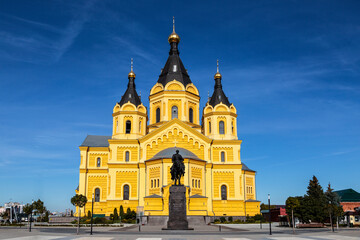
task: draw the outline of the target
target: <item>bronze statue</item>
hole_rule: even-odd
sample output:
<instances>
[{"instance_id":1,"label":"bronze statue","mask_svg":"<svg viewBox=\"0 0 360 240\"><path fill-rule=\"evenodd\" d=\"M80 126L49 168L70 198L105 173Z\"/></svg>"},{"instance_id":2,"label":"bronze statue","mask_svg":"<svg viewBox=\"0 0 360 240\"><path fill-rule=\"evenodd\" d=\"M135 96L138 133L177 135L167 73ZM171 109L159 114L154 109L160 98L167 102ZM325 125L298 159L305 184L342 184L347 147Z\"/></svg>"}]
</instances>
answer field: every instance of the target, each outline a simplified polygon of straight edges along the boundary
<instances>
[{"instance_id":1,"label":"bronze statue","mask_svg":"<svg viewBox=\"0 0 360 240\"><path fill-rule=\"evenodd\" d=\"M172 158L172 162L173 164L170 170L171 174L171 179L175 181L175 185L180 185L181 185L180 178L181 180L181 176L184 176L185 172L185 168L184 161L183 157L179 154L179 150L176 150L176 154L173 154ZM178 180L178 184L177 184L177 180Z\"/></svg>"}]
</instances>

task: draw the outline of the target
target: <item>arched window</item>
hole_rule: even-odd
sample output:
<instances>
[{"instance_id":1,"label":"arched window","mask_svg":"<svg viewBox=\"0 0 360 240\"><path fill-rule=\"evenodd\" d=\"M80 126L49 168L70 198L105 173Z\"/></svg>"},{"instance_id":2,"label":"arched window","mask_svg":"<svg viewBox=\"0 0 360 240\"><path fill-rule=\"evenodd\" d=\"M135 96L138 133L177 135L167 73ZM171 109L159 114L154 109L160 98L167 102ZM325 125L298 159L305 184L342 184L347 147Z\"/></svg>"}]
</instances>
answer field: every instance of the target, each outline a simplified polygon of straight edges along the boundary
<instances>
[{"instance_id":1,"label":"arched window","mask_svg":"<svg viewBox=\"0 0 360 240\"><path fill-rule=\"evenodd\" d=\"M172 109L172 119L177 118L178 118L178 110L177 106L173 106Z\"/></svg>"},{"instance_id":2,"label":"arched window","mask_svg":"<svg viewBox=\"0 0 360 240\"><path fill-rule=\"evenodd\" d=\"M153 188L153 180L151 180L151 188Z\"/></svg>"},{"instance_id":3,"label":"arched window","mask_svg":"<svg viewBox=\"0 0 360 240\"><path fill-rule=\"evenodd\" d=\"M95 190L95 202L99 202L100 200L100 190L101 189L97 188Z\"/></svg>"},{"instance_id":4,"label":"arched window","mask_svg":"<svg viewBox=\"0 0 360 240\"><path fill-rule=\"evenodd\" d=\"M221 152L221 162L225 162L225 152Z\"/></svg>"},{"instance_id":5,"label":"arched window","mask_svg":"<svg viewBox=\"0 0 360 240\"><path fill-rule=\"evenodd\" d=\"M197 188L197 180L195 180L195 188Z\"/></svg>"},{"instance_id":6,"label":"arched window","mask_svg":"<svg viewBox=\"0 0 360 240\"><path fill-rule=\"evenodd\" d=\"M99 156L97 159L97 167L100 167L101 165L101 158Z\"/></svg>"},{"instance_id":7,"label":"arched window","mask_svg":"<svg viewBox=\"0 0 360 240\"><path fill-rule=\"evenodd\" d=\"M232 133L234 134L234 122L231 122Z\"/></svg>"},{"instance_id":8,"label":"arched window","mask_svg":"<svg viewBox=\"0 0 360 240\"><path fill-rule=\"evenodd\" d=\"M209 135L211 132L211 121L209 121L208 125L209 123Z\"/></svg>"},{"instance_id":9,"label":"arched window","mask_svg":"<svg viewBox=\"0 0 360 240\"><path fill-rule=\"evenodd\" d=\"M198 180L198 186L200 189L200 180Z\"/></svg>"},{"instance_id":10,"label":"arched window","mask_svg":"<svg viewBox=\"0 0 360 240\"><path fill-rule=\"evenodd\" d=\"M222 185L221 188L221 200L227 200L227 189L226 185Z\"/></svg>"},{"instance_id":11,"label":"arched window","mask_svg":"<svg viewBox=\"0 0 360 240\"><path fill-rule=\"evenodd\" d=\"M131 122L132 121L128 120L126 122L126 134L130 134L131 132Z\"/></svg>"},{"instance_id":12,"label":"arched window","mask_svg":"<svg viewBox=\"0 0 360 240\"><path fill-rule=\"evenodd\" d=\"M156 123L160 122L160 108L157 108L156 111Z\"/></svg>"},{"instance_id":13,"label":"arched window","mask_svg":"<svg viewBox=\"0 0 360 240\"><path fill-rule=\"evenodd\" d=\"M142 123L140 120L139 125L139 133L141 133L141 129Z\"/></svg>"},{"instance_id":14,"label":"arched window","mask_svg":"<svg viewBox=\"0 0 360 240\"><path fill-rule=\"evenodd\" d=\"M224 121L220 121L219 124L219 134L225 134L224 125Z\"/></svg>"},{"instance_id":15,"label":"arched window","mask_svg":"<svg viewBox=\"0 0 360 240\"><path fill-rule=\"evenodd\" d=\"M189 110L189 122L192 123L193 123L193 110L191 107Z\"/></svg>"},{"instance_id":16,"label":"arched window","mask_svg":"<svg viewBox=\"0 0 360 240\"><path fill-rule=\"evenodd\" d=\"M124 185L123 190L123 200L129 200L129 185Z\"/></svg>"},{"instance_id":17,"label":"arched window","mask_svg":"<svg viewBox=\"0 0 360 240\"><path fill-rule=\"evenodd\" d=\"M157 187L161 186L159 184L159 179L157 179Z\"/></svg>"},{"instance_id":18,"label":"arched window","mask_svg":"<svg viewBox=\"0 0 360 240\"><path fill-rule=\"evenodd\" d=\"M125 154L125 162L129 162L129 155L130 155L129 151L126 151Z\"/></svg>"},{"instance_id":19,"label":"arched window","mask_svg":"<svg viewBox=\"0 0 360 240\"><path fill-rule=\"evenodd\" d=\"M196 180L192 179L192 187L196 186L194 184L194 181Z\"/></svg>"}]
</instances>

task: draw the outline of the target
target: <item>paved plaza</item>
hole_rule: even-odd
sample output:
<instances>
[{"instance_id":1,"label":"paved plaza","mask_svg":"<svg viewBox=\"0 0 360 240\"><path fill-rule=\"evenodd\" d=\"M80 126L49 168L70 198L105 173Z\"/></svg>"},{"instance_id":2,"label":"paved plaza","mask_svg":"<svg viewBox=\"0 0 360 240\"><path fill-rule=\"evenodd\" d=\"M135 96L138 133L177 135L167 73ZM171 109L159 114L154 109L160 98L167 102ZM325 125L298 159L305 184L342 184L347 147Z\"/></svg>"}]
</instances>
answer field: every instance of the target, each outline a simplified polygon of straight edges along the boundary
<instances>
[{"instance_id":1,"label":"paved plaza","mask_svg":"<svg viewBox=\"0 0 360 240\"><path fill-rule=\"evenodd\" d=\"M30 240L34 239L45 240L55 239L59 240L64 239L92 239L109 240L113 239L134 240L198 240L249 240L258 239L281 240L322 240L326 239L333 240L360 240L360 229L342 228L333 233L328 229L301 229L297 230L295 235L293 235L291 229L287 228L273 227L273 235L270 236L268 228L264 225L262 230L257 226L252 225L238 224L240 225L223 226L220 233L219 226L196 226L194 231L161 231L159 226L143 226L140 233L137 225L129 226L124 228L112 227L98 227L94 228L93 235L90 235L90 228L86 227L81 228L80 234L76 236L76 228L72 227L34 227L30 233L26 227L0 227L0 239L11 239Z\"/></svg>"}]
</instances>

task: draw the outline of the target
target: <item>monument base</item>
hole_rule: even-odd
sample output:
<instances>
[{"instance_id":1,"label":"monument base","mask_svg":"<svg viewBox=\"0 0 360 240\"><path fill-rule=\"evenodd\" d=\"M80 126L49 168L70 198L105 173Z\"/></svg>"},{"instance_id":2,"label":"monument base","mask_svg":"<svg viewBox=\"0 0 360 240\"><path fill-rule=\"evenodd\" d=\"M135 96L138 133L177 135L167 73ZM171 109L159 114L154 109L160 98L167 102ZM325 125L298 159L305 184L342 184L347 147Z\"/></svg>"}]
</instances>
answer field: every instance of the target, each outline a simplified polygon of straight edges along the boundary
<instances>
[{"instance_id":1,"label":"monument base","mask_svg":"<svg viewBox=\"0 0 360 240\"><path fill-rule=\"evenodd\" d=\"M188 225L187 217L186 212L186 188L182 185L174 185L170 187L169 192L170 193L169 200L169 219L167 223L167 228L163 228L162 230L193 230L193 228L189 228Z\"/></svg>"}]
</instances>

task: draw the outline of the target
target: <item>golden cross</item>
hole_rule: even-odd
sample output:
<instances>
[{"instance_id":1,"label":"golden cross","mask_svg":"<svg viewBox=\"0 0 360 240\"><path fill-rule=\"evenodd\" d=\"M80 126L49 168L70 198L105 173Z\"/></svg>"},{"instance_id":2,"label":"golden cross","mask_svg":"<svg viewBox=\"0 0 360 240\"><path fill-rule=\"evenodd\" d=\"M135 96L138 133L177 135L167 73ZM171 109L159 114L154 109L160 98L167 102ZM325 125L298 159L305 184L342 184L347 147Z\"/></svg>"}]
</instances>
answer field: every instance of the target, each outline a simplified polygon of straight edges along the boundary
<instances>
[{"instance_id":1,"label":"golden cross","mask_svg":"<svg viewBox=\"0 0 360 240\"><path fill-rule=\"evenodd\" d=\"M176 147L177 139L175 139L173 143L175 144L175 148Z\"/></svg>"},{"instance_id":2,"label":"golden cross","mask_svg":"<svg viewBox=\"0 0 360 240\"><path fill-rule=\"evenodd\" d=\"M173 15L173 33L175 33L175 17Z\"/></svg>"}]
</instances>

